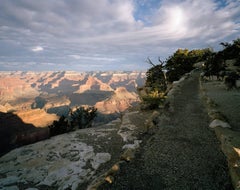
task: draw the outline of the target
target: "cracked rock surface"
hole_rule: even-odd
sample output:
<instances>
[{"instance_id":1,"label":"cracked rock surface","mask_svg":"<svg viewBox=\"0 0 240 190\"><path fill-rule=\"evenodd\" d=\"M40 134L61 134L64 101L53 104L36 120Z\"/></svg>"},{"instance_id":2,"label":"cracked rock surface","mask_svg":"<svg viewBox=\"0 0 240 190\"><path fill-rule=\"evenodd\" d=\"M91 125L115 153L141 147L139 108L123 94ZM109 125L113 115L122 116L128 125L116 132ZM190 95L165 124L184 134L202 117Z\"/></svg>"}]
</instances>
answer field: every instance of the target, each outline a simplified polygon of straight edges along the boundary
<instances>
[{"instance_id":1,"label":"cracked rock surface","mask_svg":"<svg viewBox=\"0 0 240 190\"><path fill-rule=\"evenodd\" d=\"M117 133L119 124L119 121L110 125L94 128L84 129L53 137L47 140L39 142L13 150L0 158L0 189L25 189L29 188L34 189L86 189L86 184L100 172L104 169L105 165L109 164L118 158L122 147L123 146L121 137Z\"/></svg>"}]
</instances>

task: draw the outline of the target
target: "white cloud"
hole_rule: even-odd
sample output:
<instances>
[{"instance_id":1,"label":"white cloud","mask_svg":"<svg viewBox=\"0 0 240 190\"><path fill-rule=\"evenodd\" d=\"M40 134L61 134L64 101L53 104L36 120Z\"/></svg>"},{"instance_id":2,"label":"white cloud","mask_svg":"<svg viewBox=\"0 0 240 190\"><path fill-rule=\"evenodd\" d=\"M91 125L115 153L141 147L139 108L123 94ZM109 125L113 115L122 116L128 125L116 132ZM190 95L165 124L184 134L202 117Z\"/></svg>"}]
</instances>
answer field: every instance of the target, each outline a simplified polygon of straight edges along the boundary
<instances>
[{"instance_id":1,"label":"white cloud","mask_svg":"<svg viewBox=\"0 0 240 190\"><path fill-rule=\"evenodd\" d=\"M234 29L239 28L239 23L234 23L233 16L229 11L234 12L236 11L237 7L233 8L230 5L235 2L232 0L226 8L218 7L218 4L212 0L198 1L184 0L186 1L180 1L177 3L167 1L163 1L162 4L154 18L156 24L160 25L165 27L165 31L167 32L175 31L176 35L181 33L185 34L179 36L179 40L187 38L200 38L204 37L207 41L209 39L218 38L220 34L222 38L227 37L234 34ZM240 15L238 12L238 20Z\"/></svg>"},{"instance_id":2,"label":"white cloud","mask_svg":"<svg viewBox=\"0 0 240 190\"><path fill-rule=\"evenodd\" d=\"M37 52L45 50L44 49L44 48L40 46L35 46L37 47L33 47L31 50L34 52Z\"/></svg>"},{"instance_id":3,"label":"white cloud","mask_svg":"<svg viewBox=\"0 0 240 190\"><path fill-rule=\"evenodd\" d=\"M105 57L93 56L87 56L73 55L69 55L69 57L79 60L82 59L80 60L85 60L100 61L106 61L113 62L111 61L116 61L119 59L109 57Z\"/></svg>"},{"instance_id":4,"label":"white cloud","mask_svg":"<svg viewBox=\"0 0 240 190\"><path fill-rule=\"evenodd\" d=\"M76 59L80 59L82 57L78 55L69 55L69 57Z\"/></svg>"},{"instance_id":5,"label":"white cloud","mask_svg":"<svg viewBox=\"0 0 240 190\"><path fill-rule=\"evenodd\" d=\"M155 3L144 0L100 0L96 1L82 0L61 0L55 1L43 0L39 1L21 0L16 1L12 0L1 1L0 12L0 34L1 38L0 49L0 56L12 56L24 62L27 55L33 57L28 57L27 61L45 62L44 63L52 62L57 64L60 62L67 65L70 61L74 65L81 64L81 67L89 67L89 64L101 64L112 63L114 67L121 68L123 65L142 62L149 56L158 56L167 57L180 47L193 48L203 48L209 45L216 47L222 41L230 41L239 37L240 23L239 0L227 0L224 6L216 0L195 1L191 0L162 0ZM29 50L36 52L43 52L40 54L36 53L29 55ZM147 14L136 17L137 13ZM34 46L37 44L42 44L39 46ZM141 10L144 8L150 10ZM8 57L3 60L7 61ZM43 50L47 47L47 51ZM114 64L116 62L120 64Z\"/></svg>"}]
</instances>

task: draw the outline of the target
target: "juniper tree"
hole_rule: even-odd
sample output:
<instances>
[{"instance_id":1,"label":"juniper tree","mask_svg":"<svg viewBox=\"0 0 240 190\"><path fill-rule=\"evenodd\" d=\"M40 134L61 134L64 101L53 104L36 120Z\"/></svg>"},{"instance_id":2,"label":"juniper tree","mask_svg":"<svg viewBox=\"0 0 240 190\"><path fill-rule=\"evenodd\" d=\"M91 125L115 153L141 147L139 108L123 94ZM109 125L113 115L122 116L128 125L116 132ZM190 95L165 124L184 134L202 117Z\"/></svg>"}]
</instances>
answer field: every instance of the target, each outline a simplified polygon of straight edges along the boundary
<instances>
[{"instance_id":1,"label":"juniper tree","mask_svg":"<svg viewBox=\"0 0 240 190\"><path fill-rule=\"evenodd\" d=\"M156 65L152 63L152 62L148 57L147 61L148 63L152 65L152 66L146 73L146 81L145 86L150 88L150 92L151 91L165 92L167 88L166 80L165 75L163 70L164 68L164 63L160 58L158 59L160 63L161 64Z\"/></svg>"}]
</instances>

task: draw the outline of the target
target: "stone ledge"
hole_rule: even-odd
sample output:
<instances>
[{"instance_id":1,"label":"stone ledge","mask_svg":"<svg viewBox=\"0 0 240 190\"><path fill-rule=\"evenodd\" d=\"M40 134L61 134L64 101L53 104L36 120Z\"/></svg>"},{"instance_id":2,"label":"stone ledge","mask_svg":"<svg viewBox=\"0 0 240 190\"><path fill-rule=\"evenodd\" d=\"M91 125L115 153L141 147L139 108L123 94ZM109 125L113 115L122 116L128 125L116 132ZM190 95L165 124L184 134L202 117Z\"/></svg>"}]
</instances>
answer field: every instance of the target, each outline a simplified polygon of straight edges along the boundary
<instances>
[{"instance_id":1,"label":"stone ledge","mask_svg":"<svg viewBox=\"0 0 240 190\"><path fill-rule=\"evenodd\" d=\"M221 145L221 149L225 155L227 159L230 174L233 186L235 190L240 190L240 132L238 132L231 130L231 127L226 118L222 113L217 110L215 102L207 96L206 90L203 87L202 82L199 78L200 82L200 91L203 101L204 102L208 112L209 117L211 118L211 122L209 126L209 127L213 129L215 133L218 140L220 141Z\"/></svg>"},{"instance_id":2,"label":"stone ledge","mask_svg":"<svg viewBox=\"0 0 240 190\"><path fill-rule=\"evenodd\" d=\"M129 149L125 149L125 150L122 154L121 153L120 160L113 165L108 171L104 173L94 180L92 182L88 187L87 190L96 190L100 188L103 185L107 183L109 184L113 183L114 179L114 176L118 174L119 170L126 164L134 159L136 151L137 148L127 148Z\"/></svg>"},{"instance_id":3,"label":"stone ledge","mask_svg":"<svg viewBox=\"0 0 240 190\"><path fill-rule=\"evenodd\" d=\"M137 111L133 112L127 112L122 118L121 124L118 131L118 135L120 135L125 143L122 147L123 151L119 158L119 162L118 160L110 169L99 176L91 182L88 186L87 190L96 190L100 188L104 185L113 183L114 179L114 178L119 172L121 168L122 167L134 159L136 151L139 148L142 141L137 139L136 135L134 131L137 127L131 122L129 117L133 114L137 114L140 112ZM147 125L147 123L144 124ZM124 133L127 132L126 134Z\"/></svg>"}]
</instances>

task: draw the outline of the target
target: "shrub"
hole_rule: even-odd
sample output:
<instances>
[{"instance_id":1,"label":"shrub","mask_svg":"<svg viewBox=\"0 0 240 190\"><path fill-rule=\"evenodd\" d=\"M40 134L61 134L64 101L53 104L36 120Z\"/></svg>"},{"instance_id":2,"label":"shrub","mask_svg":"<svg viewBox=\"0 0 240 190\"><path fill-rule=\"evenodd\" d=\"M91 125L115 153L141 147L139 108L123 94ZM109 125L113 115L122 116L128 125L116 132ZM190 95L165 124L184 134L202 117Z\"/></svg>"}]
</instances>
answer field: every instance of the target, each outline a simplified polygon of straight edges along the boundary
<instances>
[{"instance_id":1,"label":"shrub","mask_svg":"<svg viewBox=\"0 0 240 190\"><path fill-rule=\"evenodd\" d=\"M160 92L156 90L155 91L151 91L151 92L141 97L143 102L142 101L142 105L141 108L144 109L150 109L150 110L159 108L159 106L163 104L166 98L165 94L164 92Z\"/></svg>"},{"instance_id":2,"label":"shrub","mask_svg":"<svg viewBox=\"0 0 240 190\"><path fill-rule=\"evenodd\" d=\"M92 126L92 123L97 114L97 109L93 107L83 108L85 107L79 107L75 109L77 110L70 110L69 114L68 112L68 117L62 116L60 117L58 121L54 121L52 125L49 126L50 134L50 136L53 136L69 132L74 130L77 128L81 129L83 128L87 128Z\"/></svg>"},{"instance_id":3,"label":"shrub","mask_svg":"<svg viewBox=\"0 0 240 190\"><path fill-rule=\"evenodd\" d=\"M91 127L92 125L93 120L97 115L97 109L93 107L88 107L86 108L82 107L78 107L75 111L71 111L70 113L71 125L73 126L77 126L79 129Z\"/></svg>"},{"instance_id":4,"label":"shrub","mask_svg":"<svg viewBox=\"0 0 240 190\"><path fill-rule=\"evenodd\" d=\"M50 136L53 136L65 133L73 130L73 128L69 125L68 124L67 118L65 116L61 116L58 121L54 121L52 125L49 126L50 134Z\"/></svg>"}]
</instances>

